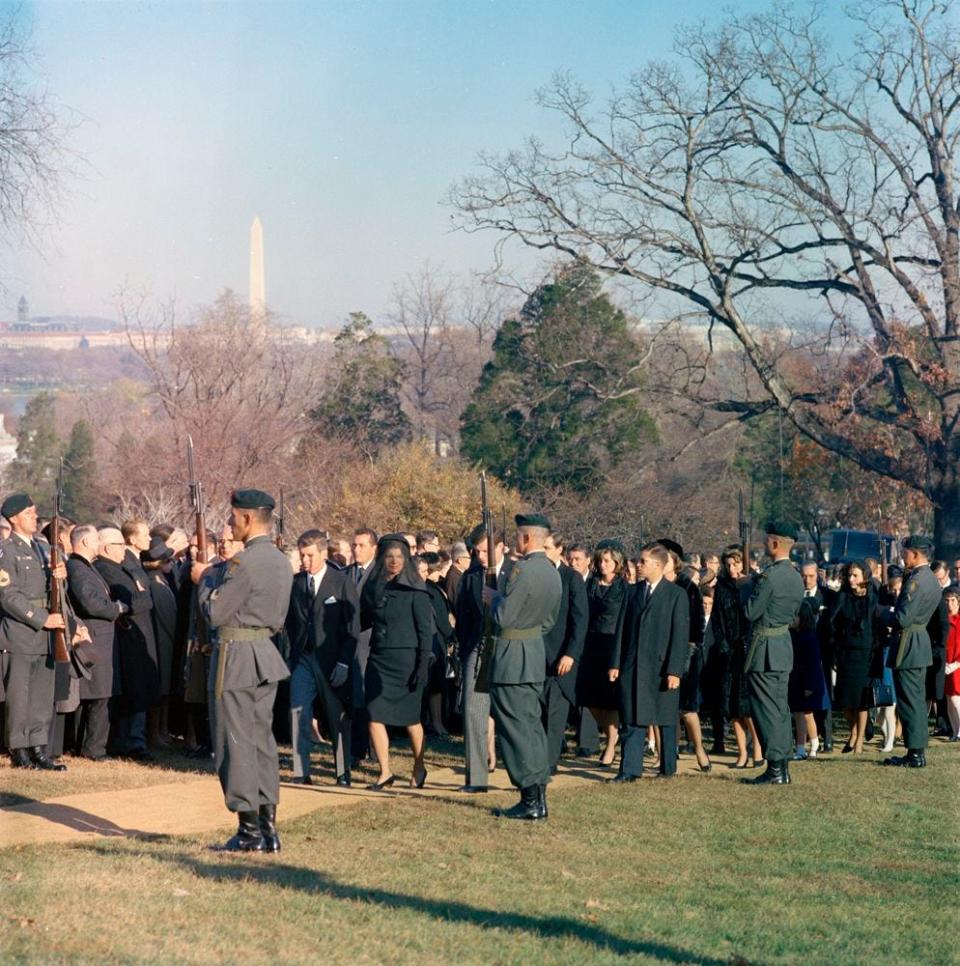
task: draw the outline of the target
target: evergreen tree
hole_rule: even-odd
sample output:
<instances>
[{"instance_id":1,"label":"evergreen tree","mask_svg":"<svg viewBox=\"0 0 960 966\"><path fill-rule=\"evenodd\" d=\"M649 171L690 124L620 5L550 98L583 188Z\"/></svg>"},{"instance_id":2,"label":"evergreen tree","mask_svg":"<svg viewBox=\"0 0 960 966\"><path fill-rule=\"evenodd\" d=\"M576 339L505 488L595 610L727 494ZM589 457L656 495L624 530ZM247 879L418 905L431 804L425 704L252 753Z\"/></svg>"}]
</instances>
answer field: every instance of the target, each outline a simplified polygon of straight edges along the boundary
<instances>
[{"instance_id":1,"label":"evergreen tree","mask_svg":"<svg viewBox=\"0 0 960 966\"><path fill-rule=\"evenodd\" d=\"M51 512L58 462L63 450L63 444L56 431L54 397L49 393L43 392L34 396L29 402L19 422L17 433L17 455L6 470L6 484L8 489L27 492L40 508L41 515Z\"/></svg>"},{"instance_id":2,"label":"evergreen tree","mask_svg":"<svg viewBox=\"0 0 960 966\"><path fill-rule=\"evenodd\" d=\"M337 376L328 382L318 405L309 413L316 435L342 439L356 446L367 458L372 458L383 448L412 440L411 423L401 406L401 386L404 373L403 364L389 354L387 341L373 330L371 320L361 312L350 313L349 320L335 338L334 371Z\"/></svg>"},{"instance_id":3,"label":"evergreen tree","mask_svg":"<svg viewBox=\"0 0 960 966\"><path fill-rule=\"evenodd\" d=\"M493 358L486 366L461 423L461 452L523 492L545 486L569 487L581 493L595 486L643 441L656 438L654 423L641 407L641 378L632 365L638 353L624 313L603 293L601 279L591 269L575 264L532 293L517 319L505 321L494 341Z\"/></svg>"},{"instance_id":4,"label":"evergreen tree","mask_svg":"<svg viewBox=\"0 0 960 966\"><path fill-rule=\"evenodd\" d=\"M83 419L74 422L64 458L64 513L76 521L92 521L100 510L100 503L96 480L96 466L94 454L94 438L91 426Z\"/></svg>"}]
</instances>

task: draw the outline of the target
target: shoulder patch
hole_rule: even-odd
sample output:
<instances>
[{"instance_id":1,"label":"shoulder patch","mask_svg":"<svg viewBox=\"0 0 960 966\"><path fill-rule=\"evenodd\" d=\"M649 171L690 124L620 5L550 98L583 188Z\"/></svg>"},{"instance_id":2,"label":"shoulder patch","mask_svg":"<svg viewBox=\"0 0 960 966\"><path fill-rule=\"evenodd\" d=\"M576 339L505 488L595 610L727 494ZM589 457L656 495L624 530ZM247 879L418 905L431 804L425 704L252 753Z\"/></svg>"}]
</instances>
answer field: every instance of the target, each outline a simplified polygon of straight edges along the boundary
<instances>
[{"instance_id":1,"label":"shoulder patch","mask_svg":"<svg viewBox=\"0 0 960 966\"><path fill-rule=\"evenodd\" d=\"M11 579L9 574L6 570L0 569L0 588L7 587L10 583Z\"/></svg>"}]
</instances>

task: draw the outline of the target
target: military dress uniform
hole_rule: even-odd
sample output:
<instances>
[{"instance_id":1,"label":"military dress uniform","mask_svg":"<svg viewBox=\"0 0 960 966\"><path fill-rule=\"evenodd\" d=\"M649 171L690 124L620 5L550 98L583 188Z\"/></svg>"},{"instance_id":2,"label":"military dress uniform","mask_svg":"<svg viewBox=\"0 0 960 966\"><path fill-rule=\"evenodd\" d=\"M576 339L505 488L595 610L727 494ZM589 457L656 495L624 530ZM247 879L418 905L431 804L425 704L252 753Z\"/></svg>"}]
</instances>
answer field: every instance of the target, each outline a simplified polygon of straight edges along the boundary
<instances>
[{"instance_id":1,"label":"military dress uniform","mask_svg":"<svg viewBox=\"0 0 960 966\"><path fill-rule=\"evenodd\" d=\"M494 597L492 607L497 633L489 668L491 708L502 750L502 759L512 783L521 790L521 803L505 813L509 817L546 818L545 789L550 773L546 734L541 721L541 696L546 676L545 635L555 624L561 601L561 579L555 567L542 550L529 553L515 564L503 592ZM549 530L549 524L540 514L516 517L517 526L538 526Z\"/></svg>"},{"instance_id":2,"label":"military dress uniform","mask_svg":"<svg viewBox=\"0 0 960 966\"><path fill-rule=\"evenodd\" d=\"M228 810L240 813L240 847L257 848L261 845L256 829L266 832L266 848L275 836L273 821L279 796L279 776L277 748L272 729L272 714L278 682L291 675L271 637L284 627L293 574L288 560L266 533L247 540L244 549L226 563L222 582L216 587L205 581L198 586L198 602L209 625L217 631L207 688L216 765ZM272 499L258 491L240 491L233 496L233 505L248 508L272 506Z\"/></svg>"},{"instance_id":3,"label":"military dress uniform","mask_svg":"<svg viewBox=\"0 0 960 966\"><path fill-rule=\"evenodd\" d=\"M45 556L37 540L14 533L0 543L0 651L5 651L4 672L6 741L13 763L19 767L37 767L49 770L64 770L64 765L55 765L47 758L46 750L54 714L56 672L51 644L51 633L43 627L49 615L48 601L50 574ZM4 501L2 514L10 518L33 504L27 496L19 494Z\"/></svg>"},{"instance_id":4,"label":"military dress uniform","mask_svg":"<svg viewBox=\"0 0 960 966\"><path fill-rule=\"evenodd\" d=\"M797 616L805 593L802 578L788 558L770 564L756 579L746 607L746 617L752 623L744 668L747 678L751 714L768 763L768 771L754 782L790 783L787 762L794 750L788 695L789 678L793 667L793 649L790 628ZM767 533L795 539L796 531L782 525L771 531L768 525Z\"/></svg>"},{"instance_id":5,"label":"military dress uniform","mask_svg":"<svg viewBox=\"0 0 960 966\"><path fill-rule=\"evenodd\" d=\"M884 764L921 767L925 765L925 749L928 743L928 712L926 688L927 670L934 660L928 624L942 603L942 588L926 562L910 570L904 578L895 608L880 610L881 619L895 627L895 633L889 650L888 665L892 668L897 704L907 756L886 758ZM920 536L911 536L904 544L905 549L916 549L930 554L933 550L932 540Z\"/></svg>"}]
</instances>

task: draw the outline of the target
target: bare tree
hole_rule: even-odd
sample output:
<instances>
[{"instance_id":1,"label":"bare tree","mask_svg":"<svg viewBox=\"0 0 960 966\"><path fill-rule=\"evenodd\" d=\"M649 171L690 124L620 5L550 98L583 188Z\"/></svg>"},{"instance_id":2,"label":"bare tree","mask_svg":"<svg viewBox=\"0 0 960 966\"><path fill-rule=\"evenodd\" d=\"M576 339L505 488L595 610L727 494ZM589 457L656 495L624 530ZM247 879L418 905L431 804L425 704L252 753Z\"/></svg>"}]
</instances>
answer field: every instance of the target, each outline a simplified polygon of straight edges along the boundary
<instances>
[{"instance_id":1,"label":"bare tree","mask_svg":"<svg viewBox=\"0 0 960 966\"><path fill-rule=\"evenodd\" d=\"M697 312L705 324L732 336L749 365L748 393L714 402L735 420L778 407L808 438L869 470L902 482L929 498L935 506L935 535L944 552L960 551L960 208L954 162L960 137L960 53L956 0L886 0L866 4L849 14L859 32L850 49L833 51L820 25L821 7L774 6L768 14L730 17L719 30L685 29L678 42L679 63L652 65L634 75L602 110L595 110L587 93L567 76L558 77L540 99L564 118L571 132L564 149L552 152L535 140L522 151L481 160L486 173L455 186L451 198L468 230L489 229L537 248L559 251L661 293L663 314ZM804 365L790 365L801 349Z\"/></svg>"},{"instance_id":2,"label":"bare tree","mask_svg":"<svg viewBox=\"0 0 960 966\"><path fill-rule=\"evenodd\" d=\"M20 23L20 10L14 9L0 24L0 225L5 233L35 240L36 233L55 212L63 189L63 175L73 157L67 147L66 141L70 127L65 110L57 105L49 93L30 87L23 77L34 58Z\"/></svg>"}]
</instances>

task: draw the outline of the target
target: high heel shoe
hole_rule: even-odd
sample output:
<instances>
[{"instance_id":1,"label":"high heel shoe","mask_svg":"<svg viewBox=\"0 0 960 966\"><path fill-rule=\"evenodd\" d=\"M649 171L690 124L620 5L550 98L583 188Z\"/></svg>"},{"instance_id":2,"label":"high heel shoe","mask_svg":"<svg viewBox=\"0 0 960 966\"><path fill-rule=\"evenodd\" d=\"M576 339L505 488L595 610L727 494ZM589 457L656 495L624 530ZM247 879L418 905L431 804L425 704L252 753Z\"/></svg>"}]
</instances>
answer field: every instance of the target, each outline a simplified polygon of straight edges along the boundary
<instances>
[{"instance_id":1,"label":"high heel shoe","mask_svg":"<svg viewBox=\"0 0 960 966\"><path fill-rule=\"evenodd\" d=\"M853 752L854 750L853 746L848 743L842 748L841 754L847 754Z\"/></svg>"},{"instance_id":2,"label":"high heel shoe","mask_svg":"<svg viewBox=\"0 0 960 966\"><path fill-rule=\"evenodd\" d=\"M393 785L396 780L396 775L392 773L392 775L378 783L371 784L368 788L372 791L381 791Z\"/></svg>"},{"instance_id":3,"label":"high heel shoe","mask_svg":"<svg viewBox=\"0 0 960 966\"><path fill-rule=\"evenodd\" d=\"M698 767L701 773L710 773L712 769L712 763L707 755L707 761L705 765L701 765L698 761Z\"/></svg>"},{"instance_id":4,"label":"high heel shoe","mask_svg":"<svg viewBox=\"0 0 960 966\"><path fill-rule=\"evenodd\" d=\"M410 786L412 788L423 789L427 775L427 771L425 766L418 780L415 775L411 775Z\"/></svg>"}]
</instances>

